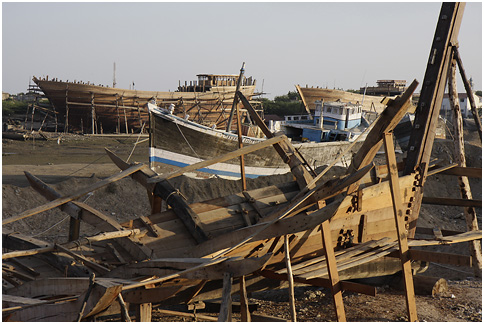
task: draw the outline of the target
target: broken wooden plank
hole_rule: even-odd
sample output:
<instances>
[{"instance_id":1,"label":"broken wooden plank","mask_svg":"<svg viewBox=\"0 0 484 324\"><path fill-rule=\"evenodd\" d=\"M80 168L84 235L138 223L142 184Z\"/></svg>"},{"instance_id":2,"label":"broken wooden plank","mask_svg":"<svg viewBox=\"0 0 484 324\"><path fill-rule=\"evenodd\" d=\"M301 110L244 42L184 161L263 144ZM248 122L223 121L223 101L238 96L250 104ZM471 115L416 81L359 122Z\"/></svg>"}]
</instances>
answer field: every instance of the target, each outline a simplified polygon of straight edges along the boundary
<instances>
[{"instance_id":1,"label":"broken wooden plank","mask_svg":"<svg viewBox=\"0 0 484 324\"><path fill-rule=\"evenodd\" d=\"M1 225L5 225L37 214L41 212L49 210L59 206L76 199L92 191L96 190L105 186L111 183L119 180L143 168L146 168L147 166L140 164L132 166L128 169L96 183L92 185L77 191L70 195L65 197L59 198L48 203L23 212L17 215L3 220Z\"/></svg>"},{"instance_id":2,"label":"broken wooden plank","mask_svg":"<svg viewBox=\"0 0 484 324\"><path fill-rule=\"evenodd\" d=\"M158 259L122 266L112 270L111 274L128 278L135 276L149 276L153 275L162 276L168 275L189 269L209 263L211 259L197 258L166 258L164 259ZM258 258L230 258L218 264L208 265L205 267L182 274L180 277L189 279L204 280L213 280L222 279L224 272L230 272L235 277L239 277L250 274L263 268L269 260L272 255L268 254Z\"/></svg>"},{"instance_id":3,"label":"broken wooden plank","mask_svg":"<svg viewBox=\"0 0 484 324\"><path fill-rule=\"evenodd\" d=\"M76 248L77 247L94 242L98 242L106 240L124 237L140 234L142 230L136 229L131 230L117 231L115 232L103 233L94 236L83 238L79 240L66 243L61 245L57 244L50 244L44 247L27 250L17 251L10 252L2 254L2 259L6 259L24 256L34 255L36 254L54 251L59 247L66 249Z\"/></svg>"}]
</instances>

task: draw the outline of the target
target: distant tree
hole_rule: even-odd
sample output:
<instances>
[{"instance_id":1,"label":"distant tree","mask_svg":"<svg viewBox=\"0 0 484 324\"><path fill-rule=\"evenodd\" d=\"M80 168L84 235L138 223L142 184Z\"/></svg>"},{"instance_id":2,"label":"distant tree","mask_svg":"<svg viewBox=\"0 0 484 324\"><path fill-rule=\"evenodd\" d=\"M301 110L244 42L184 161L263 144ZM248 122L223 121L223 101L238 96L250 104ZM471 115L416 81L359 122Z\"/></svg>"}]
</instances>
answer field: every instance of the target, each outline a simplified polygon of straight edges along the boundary
<instances>
[{"instance_id":1,"label":"distant tree","mask_svg":"<svg viewBox=\"0 0 484 324\"><path fill-rule=\"evenodd\" d=\"M479 90L475 92L476 95L482 97L482 90Z\"/></svg>"},{"instance_id":2,"label":"distant tree","mask_svg":"<svg viewBox=\"0 0 484 324\"><path fill-rule=\"evenodd\" d=\"M286 115L296 114L300 114L305 112L304 108L300 99L299 94L295 91L290 91L285 95L277 96L272 100L266 98L262 99L262 103L266 114L274 114L283 117Z\"/></svg>"}]
</instances>

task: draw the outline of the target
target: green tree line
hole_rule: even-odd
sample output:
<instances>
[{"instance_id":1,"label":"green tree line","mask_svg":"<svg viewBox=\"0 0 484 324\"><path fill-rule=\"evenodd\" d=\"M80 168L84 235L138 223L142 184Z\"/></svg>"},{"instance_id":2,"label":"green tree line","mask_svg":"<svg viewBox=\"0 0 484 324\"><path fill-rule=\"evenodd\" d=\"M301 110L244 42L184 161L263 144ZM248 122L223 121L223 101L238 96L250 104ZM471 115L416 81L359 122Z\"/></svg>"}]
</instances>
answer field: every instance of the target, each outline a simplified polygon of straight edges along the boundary
<instances>
[{"instance_id":1,"label":"green tree line","mask_svg":"<svg viewBox=\"0 0 484 324\"><path fill-rule=\"evenodd\" d=\"M305 113L304 107L299 95L296 91L289 91L286 95L277 96L272 100L265 98L261 99L264 109L265 114L272 114L277 115L281 117L288 115L300 114Z\"/></svg>"}]
</instances>

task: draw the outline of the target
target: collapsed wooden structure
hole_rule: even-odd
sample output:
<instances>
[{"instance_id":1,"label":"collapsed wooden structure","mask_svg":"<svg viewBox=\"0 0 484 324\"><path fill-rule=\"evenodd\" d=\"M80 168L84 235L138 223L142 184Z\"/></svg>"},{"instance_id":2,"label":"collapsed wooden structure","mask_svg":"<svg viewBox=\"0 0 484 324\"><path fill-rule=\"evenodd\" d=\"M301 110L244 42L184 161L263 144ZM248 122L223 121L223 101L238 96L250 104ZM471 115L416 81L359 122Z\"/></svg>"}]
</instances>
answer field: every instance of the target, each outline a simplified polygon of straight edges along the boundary
<instances>
[{"instance_id":1,"label":"collapsed wooden structure","mask_svg":"<svg viewBox=\"0 0 484 324\"><path fill-rule=\"evenodd\" d=\"M278 286L282 281L288 281L291 292L294 282L330 288L338 321L346 320L342 296L343 290L372 295L376 294L375 288L347 280L403 271L409 321L417 321L412 268L417 267L420 260L481 267L479 240L483 237L471 208L467 208L469 232L444 235L416 227L423 196L423 189L428 176L454 168L461 175L479 176L482 172L471 172L464 164L441 167L432 165L431 154L433 135L445 85L464 4L444 3L434 41L407 156L403 162L397 162L393 146L392 131L411 105L409 98L418 85L415 80L401 97L386 101L387 107L374 124L361 148L354 157L346 175L336 179L326 180L324 176L334 163L315 176L308 171L285 136L271 134L243 94L238 91L236 96L268 138L275 138L267 141L290 167L295 182L249 190L243 185L241 193L188 205L182 195L168 180L183 173L228 158L223 156L159 176L144 164L128 164L108 151L109 156L123 171L64 197L31 174L25 173L32 186L51 202L3 220L3 225L58 207L72 216L68 243L50 244L16 233L3 232L3 269L8 285L3 296L3 319L19 321L73 321L109 314L120 314L126 320L130 319L129 310L135 310L139 321L150 321L152 305L190 304L217 296L223 298L218 321L229 321L231 317L231 294L240 291L242 320L250 321L246 291ZM151 201L152 213L121 224L111 217L77 200L86 194L130 175L146 188ZM468 257L418 250L419 246L450 244L471 241L473 262ZM81 221L91 224L103 233L89 237L82 237L79 231ZM374 159L382 144L386 155L386 164L376 165ZM242 180L244 185L243 161L244 147L230 154L230 158L240 156ZM415 239L416 231L430 232L433 237L426 239ZM51 275L44 278L40 271L50 264ZM170 207L164 211L160 210L162 200ZM458 139L462 134L462 129L456 128ZM292 321L297 320L293 310Z\"/></svg>"}]
</instances>

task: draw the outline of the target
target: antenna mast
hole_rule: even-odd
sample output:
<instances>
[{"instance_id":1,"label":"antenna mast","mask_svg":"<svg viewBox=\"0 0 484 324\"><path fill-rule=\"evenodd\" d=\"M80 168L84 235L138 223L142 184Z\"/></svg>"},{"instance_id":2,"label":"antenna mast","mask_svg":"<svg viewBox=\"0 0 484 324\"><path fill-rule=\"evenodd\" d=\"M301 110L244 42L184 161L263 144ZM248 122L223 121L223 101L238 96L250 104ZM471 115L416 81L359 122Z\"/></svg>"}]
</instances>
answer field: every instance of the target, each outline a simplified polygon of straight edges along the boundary
<instances>
[{"instance_id":1,"label":"antenna mast","mask_svg":"<svg viewBox=\"0 0 484 324\"><path fill-rule=\"evenodd\" d=\"M113 88L117 87L116 86L116 64L114 61L113 66Z\"/></svg>"}]
</instances>

